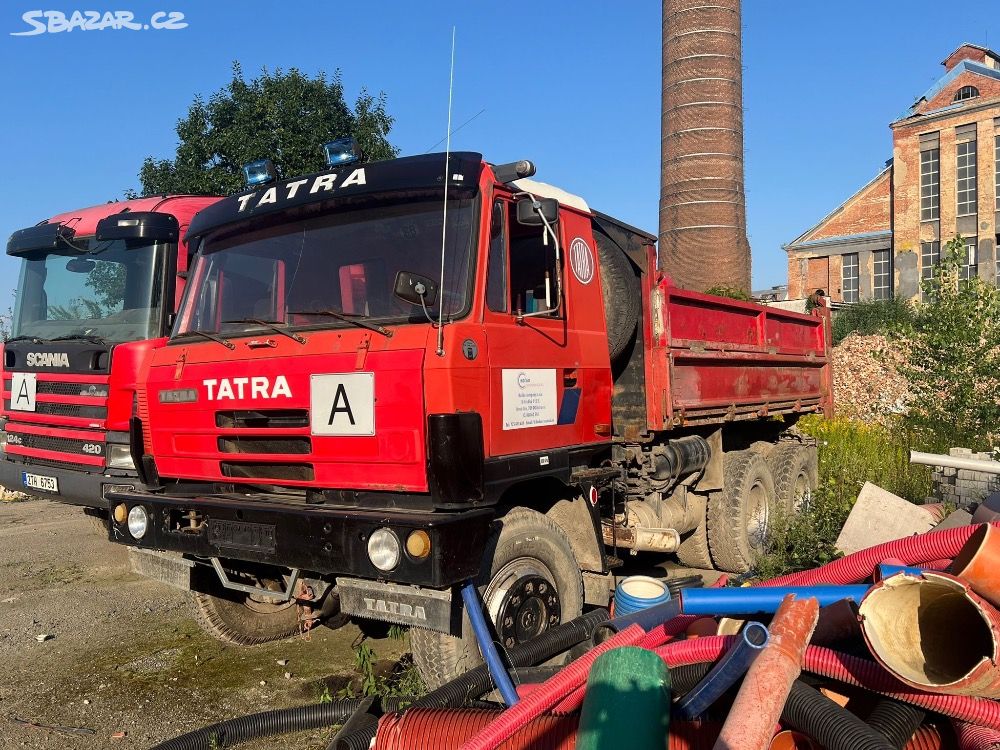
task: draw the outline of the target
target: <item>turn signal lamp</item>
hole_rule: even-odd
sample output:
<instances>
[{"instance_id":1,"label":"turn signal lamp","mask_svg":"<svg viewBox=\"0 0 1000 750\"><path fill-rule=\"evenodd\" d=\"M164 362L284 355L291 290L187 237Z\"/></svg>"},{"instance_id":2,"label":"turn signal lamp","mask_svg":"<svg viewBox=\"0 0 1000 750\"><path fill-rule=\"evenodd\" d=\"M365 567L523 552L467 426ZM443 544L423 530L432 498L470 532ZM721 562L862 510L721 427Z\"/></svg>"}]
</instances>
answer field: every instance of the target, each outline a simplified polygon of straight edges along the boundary
<instances>
[{"instance_id":1,"label":"turn signal lamp","mask_svg":"<svg viewBox=\"0 0 1000 750\"><path fill-rule=\"evenodd\" d=\"M323 145L323 148L327 162L330 167L334 167L359 161L362 156L362 151L354 138L348 137L329 142Z\"/></svg>"},{"instance_id":2,"label":"turn signal lamp","mask_svg":"<svg viewBox=\"0 0 1000 750\"><path fill-rule=\"evenodd\" d=\"M274 163L269 159L263 159L246 164L242 167L246 183L248 187L254 187L272 182L278 177Z\"/></svg>"},{"instance_id":3,"label":"turn signal lamp","mask_svg":"<svg viewBox=\"0 0 1000 750\"><path fill-rule=\"evenodd\" d=\"M114 519L116 523L123 524L127 520L128 514L128 507L124 504L119 504L114 509Z\"/></svg>"},{"instance_id":4,"label":"turn signal lamp","mask_svg":"<svg viewBox=\"0 0 1000 750\"><path fill-rule=\"evenodd\" d=\"M428 533L424 530L418 529L409 534L406 541L406 549L408 554L414 559L421 560L425 558L429 555L431 547L431 541Z\"/></svg>"}]
</instances>

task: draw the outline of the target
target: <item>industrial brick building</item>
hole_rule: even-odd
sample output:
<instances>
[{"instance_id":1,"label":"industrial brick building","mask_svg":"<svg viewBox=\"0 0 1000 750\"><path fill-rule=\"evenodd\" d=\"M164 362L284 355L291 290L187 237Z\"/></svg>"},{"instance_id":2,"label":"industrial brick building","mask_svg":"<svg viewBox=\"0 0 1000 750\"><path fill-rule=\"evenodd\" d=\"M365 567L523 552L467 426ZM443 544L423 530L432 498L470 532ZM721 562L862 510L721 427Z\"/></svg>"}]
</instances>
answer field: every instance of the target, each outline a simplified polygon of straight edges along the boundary
<instances>
[{"instance_id":1,"label":"industrial brick building","mask_svg":"<svg viewBox=\"0 0 1000 750\"><path fill-rule=\"evenodd\" d=\"M996 284L1000 273L1000 258L996 254L1000 215L1000 54L979 45L963 44L943 61L945 72L902 116L890 124L893 138L893 157L881 172L806 232L784 246L788 256L788 299L804 298L817 289L824 289L835 303L894 297L916 299L920 297L920 279L929 276L944 244L959 234L966 243L963 277L975 274Z\"/></svg>"}]
</instances>

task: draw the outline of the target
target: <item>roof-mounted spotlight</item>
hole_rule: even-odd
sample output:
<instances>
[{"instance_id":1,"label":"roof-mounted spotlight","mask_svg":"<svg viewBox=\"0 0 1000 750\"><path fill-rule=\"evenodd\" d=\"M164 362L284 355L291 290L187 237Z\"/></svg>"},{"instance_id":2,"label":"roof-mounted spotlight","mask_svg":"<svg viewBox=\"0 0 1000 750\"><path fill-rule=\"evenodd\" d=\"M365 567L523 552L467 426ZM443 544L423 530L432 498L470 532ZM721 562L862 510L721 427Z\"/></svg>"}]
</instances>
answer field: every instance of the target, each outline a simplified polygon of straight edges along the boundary
<instances>
[{"instance_id":1,"label":"roof-mounted spotlight","mask_svg":"<svg viewBox=\"0 0 1000 750\"><path fill-rule=\"evenodd\" d=\"M493 170L498 182L506 184L518 179L529 178L535 175L536 171L535 165L530 160L520 160L520 161L493 166Z\"/></svg>"},{"instance_id":2,"label":"roof-mounted spotlight","mask_svg":"<svg viewBox=\"0 0 1000 750\"><path fill-rule=\"evenodd\" d=\"M263 159L246 164L242 167L246 183L248 187L254 187L272 182L277 179L277 172L274 163L269 159Z\"/></svg>"},{"instance_id":3,"label":"roof-mounted spotlight","mask_svg":"<svg viewBox=\"0 0 1000 750\"><path fill-rule=\"evenodd\" d=\"M348 164L359 161L362 157L362 151L353 137L348 137L335 140L324 144L323 148L328 165L332 167Z\"/></svg>"}]
</instances>

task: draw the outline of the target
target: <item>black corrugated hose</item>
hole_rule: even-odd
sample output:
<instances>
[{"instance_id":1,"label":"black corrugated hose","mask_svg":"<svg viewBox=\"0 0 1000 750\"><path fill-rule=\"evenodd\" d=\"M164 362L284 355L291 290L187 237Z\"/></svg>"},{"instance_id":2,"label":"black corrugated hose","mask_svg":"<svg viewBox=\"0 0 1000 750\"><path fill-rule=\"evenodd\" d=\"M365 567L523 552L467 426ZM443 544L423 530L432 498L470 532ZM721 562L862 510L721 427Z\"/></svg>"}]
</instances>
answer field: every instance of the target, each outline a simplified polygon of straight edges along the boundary
<instances>
[{"instance_id":1,"label":"black corrugated hose","mask_svg":"<svg viewBox=\"0 0 1000 750\"><path fill-rule=\"evenodd\" d=\"M367 711L370 704L365 697L256 713L220 722L155 745L151 750L205 750L231 747L249 740L330 726L345 722L359 711ZM558 626L530 641L515 647L507 653L513 667L533 666L589 639L595 627L609 618L607 610L598 609ZM466 673L415 701L411 698L384 698L381 703L383 711L395 711L407 706L442 707L459 707L484 694L492 688L492 681L484 665ZM368 748L375 729L370 725L338 741L338 747ZM362 734L367 736L363 745L355 744L362 739Z\"/></svg>"},{"instance_id":2,"label":"black corrugated hose","mask_svg":"<svg viewBox=\"0 0 1000 750\"><path fill-rule=\"evenodd\" d=\"M885 735L802 681L796 680L793 684L781 716L783 722L807 735L828 750L896 750Z\"/></svg>"},{"instance_id":3,"label":"black corrugated hose","mask_svg":"<svg viewBox=\"0 0 1000 750\"><path fill-rule=\"evenodd\" d=\"M509 662L512 667L534 666L582 642L589 640L595 628L609 618L608 610L600 608L554 628L527 642L514 647L507 652ZM493 683L486 666L482 665L467 672L415 701L412 707L460 707L491 690ZM364 728L356 732L340 738L328 746L327 750L368 750L375 735L375 728Z\"/></svg>"},{"instance_id":4,"label":"black corrugated hose","mask_svg":"<svg viewBox=\"0 0 1000 750\"><path fill-rule=\"evenodd\" d=\"M867 723L882 733L897 750L903 750L922 724L926 716L926 712L915 706L888 698L881 698L878 702L868 718Z\"/></svg>"}]
</instances>

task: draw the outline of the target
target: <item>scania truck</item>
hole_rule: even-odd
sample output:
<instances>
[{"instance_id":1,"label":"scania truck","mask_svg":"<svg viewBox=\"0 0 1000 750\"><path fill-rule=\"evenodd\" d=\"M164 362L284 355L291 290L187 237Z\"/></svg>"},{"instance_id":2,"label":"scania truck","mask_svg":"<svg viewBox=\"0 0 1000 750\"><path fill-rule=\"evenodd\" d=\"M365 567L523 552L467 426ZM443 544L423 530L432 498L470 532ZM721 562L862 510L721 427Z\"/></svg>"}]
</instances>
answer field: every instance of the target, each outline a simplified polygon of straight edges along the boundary
<instances>
[{"instance_id":1,"label":"scania truck","mask_svg":"<svg viewBox=\"0 0 1000 750\"><path fill-rule=\"evenodd\" d=\"M266 167L248 171L261 182L198 213L186 236L199 250L173 336L153 353L139 382L131 445L143 487L109 494L110 540L144 549L181 553L204 622L215 635L243 644L293 633L303 608L321 614L333 599L351 617L409 625L414 658L426 682L434 687L480 660L457 586L475 580L501 644L511 647L610 599L615 571L635 552L674 555L691 565L744 572L763 548L770 519L816 485L815 447L788 430L799 416L832 408L828 312L805 315L679 289L657 267L655 237L593 209L580 197L534 180L532 163L490 164L479 153L461 152L338 164L321 173L277 181Z\"/></svg>"},{"instance_id":2,"label":"scania truck","mask_svg":"<svg viewBox=\"0 0 1000 750\"><path fill-rule=\"evenodd\" d=\"M134 410L136 382L142 361L150 350L165 343L184 287L189 260L188 246L181 236L196 213L216 201L215 197L169 196L114 202L65 213L12 233L6 253L21 260L11 334L3 349L3 454L0 458L0 483L6 488L86 507L90 513L106 514L105 494L109 488L135 488L137 480L129 446L128 424Z\"/></svg>"}]
</instances>

